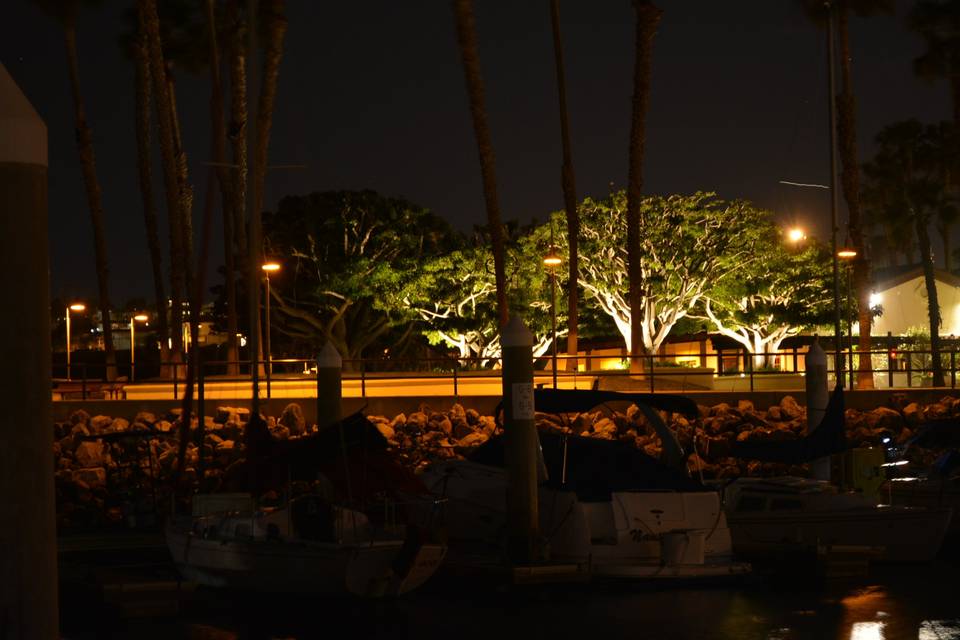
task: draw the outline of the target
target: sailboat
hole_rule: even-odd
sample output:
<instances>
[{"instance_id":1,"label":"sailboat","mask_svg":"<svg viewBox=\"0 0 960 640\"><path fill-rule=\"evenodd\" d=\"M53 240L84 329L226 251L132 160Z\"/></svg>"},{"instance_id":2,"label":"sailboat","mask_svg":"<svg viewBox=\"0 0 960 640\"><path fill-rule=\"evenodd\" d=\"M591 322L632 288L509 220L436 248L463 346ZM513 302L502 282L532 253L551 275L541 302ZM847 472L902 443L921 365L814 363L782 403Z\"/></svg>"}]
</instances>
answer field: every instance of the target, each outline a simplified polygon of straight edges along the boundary
<instances>
[{"instance_id":1,"label":"sailboat","mask_svg":"<svg viewBox=\"0 0 960 640\"><path fill-rule=\"evenodd\" d=\"M769 478L739 478L723 486L725 508L732 535L733 547L738 556L760 561L813 552L821 548L860 548L868 551L880 561L903 562L925 562L933 559L941 547L953 511L949 508L928 508L878 504L877 500L856 491L844 490L829 482L788 476ZM735 443L732 456L770 462L801 464L847 451L844 433L844 404L842 388L838 385L832 394L821 424L803 439L785 442Z\"/></svg>"},{"instance_id":2,"label":"sailboat","mask_svg":"<svg viewBox=\"0 0 960 640\"><path fill-rule=\"evenodd\" d=\"M636 449L633 444L569 435L539 432L543 469L538 496L539 527L551 561L579 564L593 578L672 582L705 579L730 579L750 573L750 564L733 561L731 538L718 493L700 484L685 473ZM481 558L496 559L502 555L506 524L505 501L507 486L504 437L498 435L479 447L467 460L447 460L429 467L419 477L443 504L442 524L450 546L451 562L465 562ZM696 414L696 406L690 399L664 394L653 394L536 389L534 401L538 411L560 414L585 411L606 403L635 403L664 440L668 458L683 458L677 442L655 409Z\"/></svg>"},{"instance_id":3,"label":"sailboat","mask_svg":"<svg viewBox=\"0 0 960 640\"><path fill-rule=\"evenodd\" d=\"M235 474L241 478L249 477L252 491L193 495L191 515L172 519L166 526L166 540L174 562L183 577L204 586L247 590L372 597L398 596L420 586L436 572L446 553L446 545L430 540L424 531L405 525L397 516L397 502L381 500L376 511L353 506L393 490L403 490L407 496L421 494L419 482L387 458L385 441L374 425L358 413L315 435L292 441L274 441L266 454L246 461ZM253 496L265 487L278 485L285 477L322 477L326 490L288 498L282 505L258 506ZM342 499L344 486L356 500ZM258 429L256 422L246 428Z\"/></svg>"}]
</instances>

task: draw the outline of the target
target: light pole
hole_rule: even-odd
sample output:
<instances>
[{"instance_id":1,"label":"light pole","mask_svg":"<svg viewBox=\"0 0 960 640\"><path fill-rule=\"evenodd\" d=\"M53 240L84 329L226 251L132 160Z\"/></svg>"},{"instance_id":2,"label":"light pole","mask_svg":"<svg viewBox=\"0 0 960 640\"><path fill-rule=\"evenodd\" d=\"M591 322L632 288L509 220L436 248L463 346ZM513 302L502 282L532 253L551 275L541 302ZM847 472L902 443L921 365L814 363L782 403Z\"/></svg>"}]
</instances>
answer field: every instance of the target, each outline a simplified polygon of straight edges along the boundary
<instances>
[{"instance_id":1,"label":"light pole","mask_svg":"<svg viewBox=\"0 0 960 640\"><path fill-rule=\"evenodd\" d=\"M835 337L835 378L839 387L843 389L843 370L844 366L839 340L841 332L839 293L839 271L837 238L838 226L837 221L838 195L836 186L838 170L836 154L837 140L836 117L834 20L834 9L832 0L825 0L824 5L827 10L827 35L828 93L829 133L830 147L829 151L830 171L831 239L831 248L833 256L834 321Z\"/></svg>"},{"instance_id":2,"label":"light pole","mask_svg":"<svg viewBox=\"0 0 960 640\"><path fill-rule=\"evenodd\" d=\"M548 253L544 256L543 261L549 272L551 285L551 338L552 360L552 382L554 390L558 387L557 360L556 302L556 268L562 263L562 259L557 252L553 242L553 230L551 225L551 244Z\"/></svg>"},{"instance_id":3,"label":"light pole","mask_svg":"<svg viewBox=\"0 0 960 640\"><path fill-rule=\"evenodd\" d=\"M272 364L270 334L270 273L274 273L280 270L281 266L279 263L271 261L260 265L265 275L265 311L264 351L266 362L266 370L268 376L272 374Z\"/></svg>"},{"instance_id":4,"label":"light pole","mask_svg":"<svg viewBox=\"0 0 960 640\"><path fill-rule=\"evenodd\" d=\"M856 250L851 247L848 242L844 242L844 246L837 252L836 257L844 261L846 281L846 310L845 314L847 322L848 338L850 342L848 366L849 370L849 388L852 390L854 386L854 378L853 355L852 329L853 323L852 319L851 288L851 279L852 261L857 255Z\"/></svg>"},{"instance_id":5,"label":"light pole","mask_svg":"<svg viewBox=\"0 0 960 640\"><path fill-rule=\"evenodd\" d=\"M85 305L81 303L74 303L66 307L66 357L67 381L71 380L71 326L70 311L81 312L85 310Z\"/></svg>"},{"instance_id":6,"label":"light pole","mask_svg":"<svg viewBox=\"0 0 960 640\"><path fill-rule=\"evenodd\" d=\"M129 325L130 337L130 380L132 383L135 379L135 322L146 322L149 317L143 314L138 314L131 317Z\"/></svg>"}]
</instances>

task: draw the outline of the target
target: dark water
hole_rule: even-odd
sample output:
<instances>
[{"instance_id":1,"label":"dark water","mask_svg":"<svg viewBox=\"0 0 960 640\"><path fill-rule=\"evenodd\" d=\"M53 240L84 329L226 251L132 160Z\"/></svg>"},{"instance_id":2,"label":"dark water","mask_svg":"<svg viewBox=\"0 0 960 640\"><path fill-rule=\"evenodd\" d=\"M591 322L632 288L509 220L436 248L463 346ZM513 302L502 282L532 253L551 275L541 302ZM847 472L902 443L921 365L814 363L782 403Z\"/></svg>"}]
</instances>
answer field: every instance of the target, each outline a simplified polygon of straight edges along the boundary
<instances>
[{"instance_id":1,"label":"dark water","mask_svg":"<svg viewBox=\"0 0 960 640\"><path fill-rule=\"evenodd\" d=\"M687 639L694 638L787 640L802 639L849 640L960 639L960 564L956 560L927 566L874 569L868 579L797 587L788 579L754 582L736 587L662 589L585 585L514 591L471 582L435 580L417 592L388 603L352 600L259 598L198 591L194 600L183 605L180 614L128 619L64 601L63 630L65 638L119 638L221 640L389 638L445 639L476 638L490 639L625 638Z\"/></svg>"}]
</instances>

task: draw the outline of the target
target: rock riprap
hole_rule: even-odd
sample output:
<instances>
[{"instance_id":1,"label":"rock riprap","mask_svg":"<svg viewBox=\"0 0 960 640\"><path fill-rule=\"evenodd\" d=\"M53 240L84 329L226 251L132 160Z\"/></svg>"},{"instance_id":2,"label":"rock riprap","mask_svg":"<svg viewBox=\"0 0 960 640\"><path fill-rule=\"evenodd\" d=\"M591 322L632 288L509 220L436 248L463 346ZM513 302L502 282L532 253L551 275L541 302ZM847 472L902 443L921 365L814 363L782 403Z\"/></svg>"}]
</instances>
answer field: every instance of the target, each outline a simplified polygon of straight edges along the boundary
<instances>
[{"instance_id":1,"label":"rock riprap","mask_svg":"<svg viewBox=\"0 0 960 640\"><path fill-rule=\"evenodd\" d=\"M54 425L55 439L53 448L60 529L120 524L130 514L166 500L168 481L177 461L179 409L162 415L141 412L130 418L115 416L92 416L78 409L67 420ZM740 460L730 456L734 441L788 441L806 434L806 409L787 395L779 403L761 411L748 400L698 407L698 416L692 419L676 414L661 414L690 455L687 461L689 472L709 478L807 473L805 467ZM399 463L417 472L434 461L464 457L499 431L495 418L456 404L447 411L436 411L427 406L393 416L367 416L388 442L390 455ZM217 490L228 468L244 457L243 433L250 411L226 406L205 417L202 443L194 417L183 476L204 491ZM538 430L618 441L632 445L657 458L662 443L637 406L621 404L586 412L559 415L535 413ZM886 435L902 445L923 421L960 416L960 398L946 397L935 403L923 405L893 397L893 407L881 407L868 411L846 410L847 439L855 446L877 445ZM317 428L306 423L301 407L291 402L278 418L266 417L271 436L280 439L310 436ZM918 450L912 453L918 464L929 465L937 453ZM203 478L198 477L202 451Z\"/></svg>"}]
</instances>

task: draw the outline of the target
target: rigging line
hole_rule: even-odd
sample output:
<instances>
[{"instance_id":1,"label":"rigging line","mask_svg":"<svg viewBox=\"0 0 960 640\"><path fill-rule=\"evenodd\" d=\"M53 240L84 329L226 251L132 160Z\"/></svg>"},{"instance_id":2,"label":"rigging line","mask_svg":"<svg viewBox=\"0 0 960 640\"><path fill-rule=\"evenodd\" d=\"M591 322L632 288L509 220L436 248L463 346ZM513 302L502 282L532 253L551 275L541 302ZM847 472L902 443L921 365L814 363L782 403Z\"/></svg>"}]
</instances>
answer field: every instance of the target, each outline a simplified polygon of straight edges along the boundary
<instances>
[{"instance_id":1,"label":"rigging line","mask_svg":"<svg viewBox=\"0 0 960 640\"><path fill-rule=\"evenodd\" d=\"M804 183L782 180L778 183L782 184L803 187L809 187L818 188L822 189L829 190L830 186L813 183Z\"/></svg>"}]
</instances>

